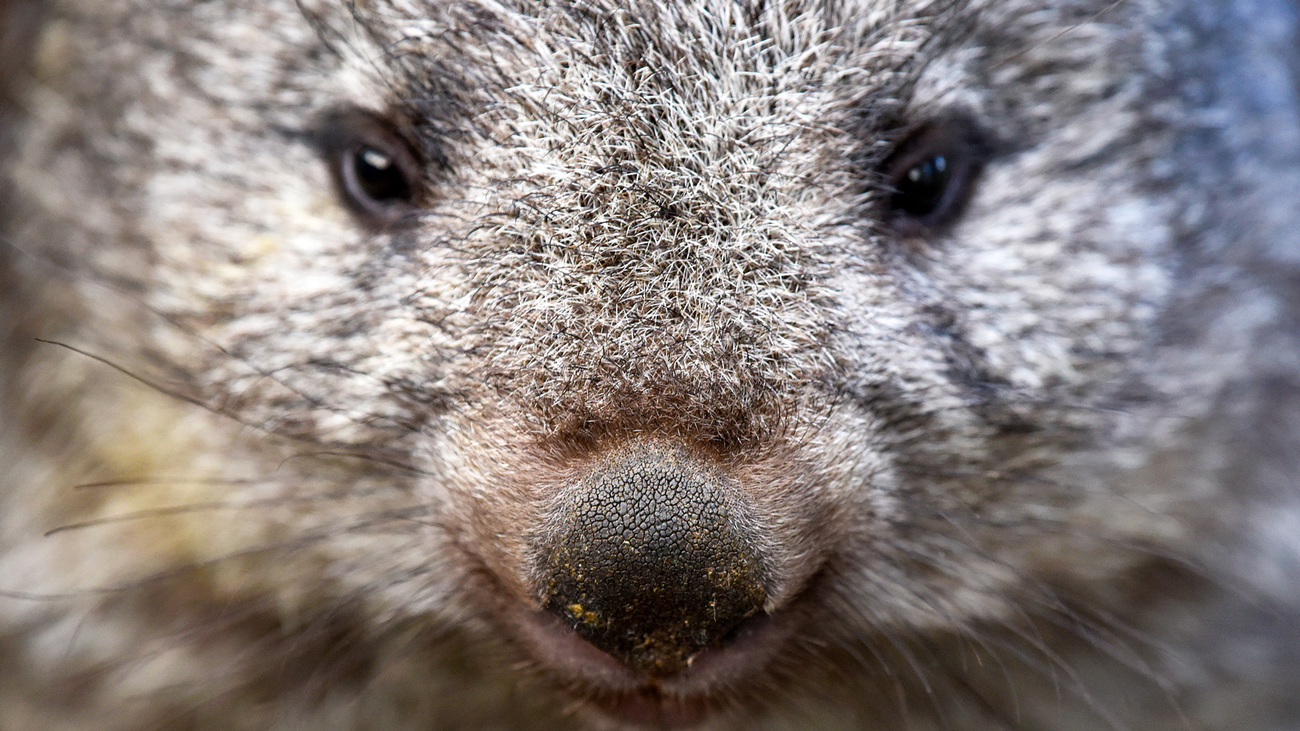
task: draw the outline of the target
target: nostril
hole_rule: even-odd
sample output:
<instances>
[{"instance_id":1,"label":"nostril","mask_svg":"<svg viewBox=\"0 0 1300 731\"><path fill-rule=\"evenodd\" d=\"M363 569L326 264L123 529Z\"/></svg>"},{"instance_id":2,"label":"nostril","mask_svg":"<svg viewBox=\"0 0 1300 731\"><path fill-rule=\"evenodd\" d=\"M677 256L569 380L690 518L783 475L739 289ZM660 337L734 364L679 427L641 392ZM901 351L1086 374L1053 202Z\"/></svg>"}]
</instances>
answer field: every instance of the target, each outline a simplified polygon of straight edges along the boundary
<instances>
[{"instance_id":1,"label":"nostril","mask_svg":"<svg viewBox=\"0 0 1300 731\"><path fill-rule=\"evenodd\" d=\"M694 461L668 450L649 448L606 461L562 496L554 510L541 547L542 598L547 609L563 618L586 640L644 674L662 676L681 671L695 652L721 644L730 631L761 608L766 595L763 566L756 548L756 535L743 507L719 476Z\"/></svg>"}]
</instances>

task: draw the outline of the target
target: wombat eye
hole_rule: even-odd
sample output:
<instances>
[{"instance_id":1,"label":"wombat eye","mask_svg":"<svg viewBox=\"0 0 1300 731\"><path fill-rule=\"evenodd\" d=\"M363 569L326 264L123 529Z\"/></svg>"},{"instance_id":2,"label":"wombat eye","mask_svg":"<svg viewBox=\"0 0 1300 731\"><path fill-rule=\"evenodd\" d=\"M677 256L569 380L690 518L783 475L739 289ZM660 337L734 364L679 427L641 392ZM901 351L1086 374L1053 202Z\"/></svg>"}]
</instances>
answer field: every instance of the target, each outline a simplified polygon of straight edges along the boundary
<instances>
[{"instance_id":1,"label":"wombat eye","mask_svg":"<svg viewBox=\"0 0 1300 731\"><path fill-rule=\"evenodd\" d=\"M369 146L363 146L356 149L344 166L343 173L348 192L356 201L387 206L399 202L409 201L411 193L405 174L400 170L392 155L380 149Z\"/></svg>"},{"instance_id":2,"label":"wombat eye","mask_svg":"<svg viewBox=\"0 0 1300 731\"><path fill-rule=\"evenodd\" d=\"M915 234L940 228L956 219L967 201L987 153L978 130L971 123L957 120L927 125L906 138L882 165L881 173L888 186L884 219L890 226L904 233Z\"/></svg>"},{"instance_id":3,"label":"wombat eye","mask_svg":"<svg viewBox=\"0 0 1300 731\"><path fill-rule=\"evenodd\" d=\"M329 164L336 187L345 204L368 225L383 227L400 221L412 212L417 182L421 169L415 150L391 125L377 115L362 110L350 109L332 113L325 119L318 136L321 149Z\"/></svg>"},{"instance_id":4,"label":"wombat eye","mask_svg":"<svg viewBox=\"0 0 1300 731\"><path fill-rule=\"evenodd\" d=\"M936 154L910 167L895 184L890 205L896 210L913 217L923 217L931 215L940 208L948 191L952 169L948 162L948 157L943 154Z\"/></svg>"}]
</instances>

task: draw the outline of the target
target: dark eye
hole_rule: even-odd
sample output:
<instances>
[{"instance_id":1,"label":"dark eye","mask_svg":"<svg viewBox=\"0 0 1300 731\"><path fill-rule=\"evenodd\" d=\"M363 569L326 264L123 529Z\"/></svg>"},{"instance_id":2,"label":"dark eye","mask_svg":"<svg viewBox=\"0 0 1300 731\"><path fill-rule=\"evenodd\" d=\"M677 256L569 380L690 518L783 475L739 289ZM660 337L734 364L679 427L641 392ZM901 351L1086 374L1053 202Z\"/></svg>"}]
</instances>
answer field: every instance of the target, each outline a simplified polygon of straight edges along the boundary
<instances>
[{"instance_id":1,"label":"dark eye","mask_svg":"<svg viewBox=\"0 0 1300 731\"><path fill-rule=\"evenodd\" d=\"M951 120L924 126L905 138L881 167L882 176L888 185L884 217L889 225L905 233L916 234L940 228L952 222L960 215L987 156L987 148L978 129L972 123L961 120Z\"/></svg>"},{"instance_id":2,"label":"dark eye","mask_svg":"<svg viewBox=\"0 0 1300 731\"><path fill-rule=\"evenodd\" d=\"M319 133L320 145L329 164L338 192L350 209L368 224L381 227L397 223L413 211L418 181L422 168L415 150L395 128L380 116L362 110L350 109L333 113L326 118Z\"/></svg>"},{"instance_id":3,"label":"dark eye","mask_svg":"<svg viewBox=\"0 0 1300 731\"><path fill-rule=\"evenodd\" d=\"M895 210L912 217L919 218L929 216L939 209L948 193L951 180L951 167L948 162L948 157L943 154L935 154L911 166L895 183L891 199L891 205Z\"/></svg>"},{"instance_id":4,"label":"dark eye","mask_svg":"<svg viewBox=\"0 0 1300 731\"><path fill-rule=\"evenodd\" d=\"M349 194L360 201L386 206L410 201L411 189L406 177L391 154L375 146L363 145L352 152L351 159L346 162L343 172Z\"/></svg>"}]
</instances>

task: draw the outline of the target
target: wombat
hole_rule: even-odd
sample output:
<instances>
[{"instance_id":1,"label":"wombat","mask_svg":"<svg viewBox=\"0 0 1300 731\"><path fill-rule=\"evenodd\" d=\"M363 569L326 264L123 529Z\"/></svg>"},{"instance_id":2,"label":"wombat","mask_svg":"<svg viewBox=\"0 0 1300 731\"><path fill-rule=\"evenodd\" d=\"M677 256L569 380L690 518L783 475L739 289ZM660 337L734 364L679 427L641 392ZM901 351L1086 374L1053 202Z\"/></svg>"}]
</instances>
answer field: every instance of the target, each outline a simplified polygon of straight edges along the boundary
<instances>
[{"instance_id":1,"label":"wombat","mask_svg":"<svg viewBox=\"0 0 1300 731\"><path fill-rule=\"evenodd\" d=\"M644 0L206 0L8 0L4 10L0 211L0 729L1300 729L1300 7L1284 0Z\"/></svg>"}]
</instances>

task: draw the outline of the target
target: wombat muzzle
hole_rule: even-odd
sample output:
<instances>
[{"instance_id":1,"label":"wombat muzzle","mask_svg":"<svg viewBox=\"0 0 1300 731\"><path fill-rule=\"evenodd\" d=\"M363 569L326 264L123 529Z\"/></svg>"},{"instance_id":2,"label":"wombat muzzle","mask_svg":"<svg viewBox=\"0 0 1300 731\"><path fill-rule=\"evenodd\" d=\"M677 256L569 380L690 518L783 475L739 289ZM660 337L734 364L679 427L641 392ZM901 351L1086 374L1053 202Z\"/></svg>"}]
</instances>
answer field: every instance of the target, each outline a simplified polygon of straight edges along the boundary
<instances>
[{"instance_id":1,"label":"wombat muzzle","mask_svg":"<svg viewBox=\"0 0 1300 731\"><path fill-rule=\"evenodd\" d=\"M566 621L581 637L644 675L661 678L682 671L697 652L724 645L731 629L761 609L766 596L765 571L756 546L758 533L744 504L727 480L704 464L669 448L652 445L620 451L604 460L558 498L540 547L541 598L546 608Z\"/></svg>"}]
</instances>

